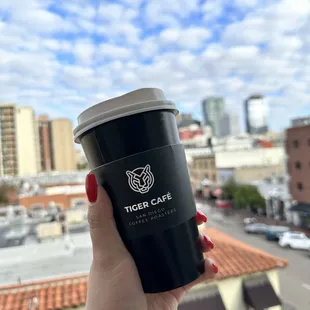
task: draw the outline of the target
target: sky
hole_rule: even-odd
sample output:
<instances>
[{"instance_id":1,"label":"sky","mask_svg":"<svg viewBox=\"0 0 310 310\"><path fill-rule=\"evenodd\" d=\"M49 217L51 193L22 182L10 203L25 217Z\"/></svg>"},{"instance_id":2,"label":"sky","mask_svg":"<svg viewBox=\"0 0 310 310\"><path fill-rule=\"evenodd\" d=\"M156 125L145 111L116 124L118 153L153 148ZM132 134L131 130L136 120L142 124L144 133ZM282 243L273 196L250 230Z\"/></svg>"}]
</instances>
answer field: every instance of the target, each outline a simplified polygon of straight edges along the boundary
<instances>
[{"instance_id":1,"label":"sky","mask_svg":"<svg viewBox=\"0 0 310 310\"><path fill-rule=\"evenodd\" d=\"M226 104L226 109L239 115L241 128L244 128L243 100L254 92L265 95L269 108L269 124L272 131L279 131L289 126L291 118L310 115L310 0L125 0L119 1L81 0L69 1L47 0L0 0L0 102L14 102L21 106L32 106L37 114L46 113L53 117L70 117L75 125L78 114L91 105L141 87L157 87L163 89L167 98L175 102L181 112L193 112L196 118L201 118L201 100L208 96L224 96Z\"/></svg>"}]
</instances>

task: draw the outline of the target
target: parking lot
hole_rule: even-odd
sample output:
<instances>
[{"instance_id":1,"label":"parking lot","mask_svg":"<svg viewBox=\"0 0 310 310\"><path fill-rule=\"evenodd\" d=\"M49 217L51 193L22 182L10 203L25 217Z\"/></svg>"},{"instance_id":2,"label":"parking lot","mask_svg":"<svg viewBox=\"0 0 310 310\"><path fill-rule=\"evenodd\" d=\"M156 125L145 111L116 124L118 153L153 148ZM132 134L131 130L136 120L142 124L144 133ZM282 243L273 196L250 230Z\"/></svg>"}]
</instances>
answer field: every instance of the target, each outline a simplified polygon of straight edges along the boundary
<instances>
[{"instance_id":1,"label":"parking lot","mask_svg":"<svg viewBox=\"0 0 310 310\"><path fill-rule=\"evenodd\" d=\"M213 207L211 207L206 203L198 203L197 207L204 212L205 212L208 217L208 226L216 228L239 240L258 248L272 255L287 259L289 262L289 266L285 269L280 271L281 295L287 309L290 309L290 305L295 307L296 310L310 310L310 259L308 251L293 250L280 247L277 242L270 242L265 240L264 236L254 235L244 233L243 219L236 216L231 216L227 217L222 215L218 210Z\"/></svg>"}]
</instances>

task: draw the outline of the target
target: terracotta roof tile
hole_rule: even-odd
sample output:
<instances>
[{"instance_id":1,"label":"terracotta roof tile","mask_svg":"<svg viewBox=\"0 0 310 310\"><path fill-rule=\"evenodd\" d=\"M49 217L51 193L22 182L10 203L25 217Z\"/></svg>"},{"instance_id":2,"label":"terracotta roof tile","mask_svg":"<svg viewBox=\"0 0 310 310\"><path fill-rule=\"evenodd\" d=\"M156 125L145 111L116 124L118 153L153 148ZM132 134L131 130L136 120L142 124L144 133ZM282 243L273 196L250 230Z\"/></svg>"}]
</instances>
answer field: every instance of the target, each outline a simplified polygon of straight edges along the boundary
<instances>
[{"instance_id":1,"label":"terracotta roof tile","mask_svg":"<svg viewBox=\"0 0 310 310\"><path fill-rule=\"evenodd\" d=\"M55 310L81 306L85 304L86 300L88 275L83 274L74 276L19 284L0 287L0 310L27 310L30 303L38 305L37 310ZM214 250L206 255L216 261L219 266L219 272L216 277L217 280L265 271L277 268L282 268L287 265L287 261L273 256L230 237L223 233L214 229L201 229L211 237L216 246ZM34 305L31 309L35 309Z\"/></svg>"}]
</instances>

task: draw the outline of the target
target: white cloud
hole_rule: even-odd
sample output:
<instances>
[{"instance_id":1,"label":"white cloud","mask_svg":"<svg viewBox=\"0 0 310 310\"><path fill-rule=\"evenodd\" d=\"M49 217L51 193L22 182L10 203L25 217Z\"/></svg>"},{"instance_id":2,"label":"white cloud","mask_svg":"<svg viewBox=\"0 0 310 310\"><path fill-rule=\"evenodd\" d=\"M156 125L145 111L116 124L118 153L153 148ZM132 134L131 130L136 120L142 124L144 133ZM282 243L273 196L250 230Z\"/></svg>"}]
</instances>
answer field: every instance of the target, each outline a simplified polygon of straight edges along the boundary
<instances>
[{"instance_id":1,"label":"white cloud","mask_svg":"<svg viewBox=\"0 0 310 310\"><path fill-rule=\"evenodd\" d=\"M177 28L168 28L164 30L160 33L160 41L164 44L171 45L171 44L179 46L183 48L194 49L198 49L203 45L206 40L210 38L211 34L209 30L201 27L192 27L183 29Z\"/></svg>"},{"instance_id":2,"label":"white cloud","mask_svg":"<svg viewBox=\"0 0 310 310\"><path fill-rule=\"evenodd\" d=\"M200 1L126 0L116 3L102 3L98 8L88 0L59 3L55 0L42 1L2 0L0 4L0 101L14 101L21 104L32 105L39 111L45 110L60 116L70 112L74 119L76 114L91 104L139 87L159 87L164 89L168 98L174 101L183 109L199 111L200 99L210 94L224 96L238 112L241 108L241 102L252 92L262 92L270 98L271 111L281 112L281 119L274 118L273 127L284 126L292 109L292 102L302 108L310 102L310 57L308 51L310 47L309 20L310 9L308 0L299 0L297 5L291 0L280 0L276 2L249 0L209 0L200 5ZM234 12L230 15L226 15L233 6Z\"/></svg>"},{"instance_id":3,"label":"white cloud","mask_svg":"<svg viewBox=\"0 0 310 310\"><path fill-rule=\"evenodd\" d=\"M99 46L99 50L98 54L104 57L106 57L112 59L128 59L132 56L132 52L130 49L123 47L107 43L104 43Z\"/></svg>"},{"instance_id":4,"label":"white cloud","mask_svg":"<svg viewBox=\"0 0 310 310\"><path fill-rule=\"evenodd\" d=\"M81 40L77 41L73 49L73 52L78 62L82 64L83 65L90 65L93 63L94 59L95 51L95 47L93 43L89 40Z\"/></svg>"}]
</instances>

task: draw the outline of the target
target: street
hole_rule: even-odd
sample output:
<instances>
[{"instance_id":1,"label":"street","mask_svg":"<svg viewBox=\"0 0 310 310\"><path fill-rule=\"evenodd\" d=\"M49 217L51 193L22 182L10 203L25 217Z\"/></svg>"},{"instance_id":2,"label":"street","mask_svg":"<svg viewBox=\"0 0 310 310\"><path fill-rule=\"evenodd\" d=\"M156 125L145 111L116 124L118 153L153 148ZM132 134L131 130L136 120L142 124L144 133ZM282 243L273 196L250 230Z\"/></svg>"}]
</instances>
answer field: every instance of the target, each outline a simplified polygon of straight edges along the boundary
<instances>
[{"instance_id":1,"label":"street","mask_svg":"<svg viewBox=\"0 0 310 310\"><path fill-rule=\"evenodd\" d=\"M280 277L281 293L282 299L286 305L294 306L296 310L310 310L310 257L308 251L303 251L288 249L284 249L279 246L277 242L270 242L265 240L264 236L246 234L243 230L244 226L242 222L242 218L237 217L232 215L227 217L222 215L216 208L210 206L206 203L197 202L197 208L204 212L208 218L208 222L206 225L209 227L213 227L224 232L237 239L262 250L272 255L287 259L289 263L288 267L280 271Z\"/></svg>"}]
</instances>

